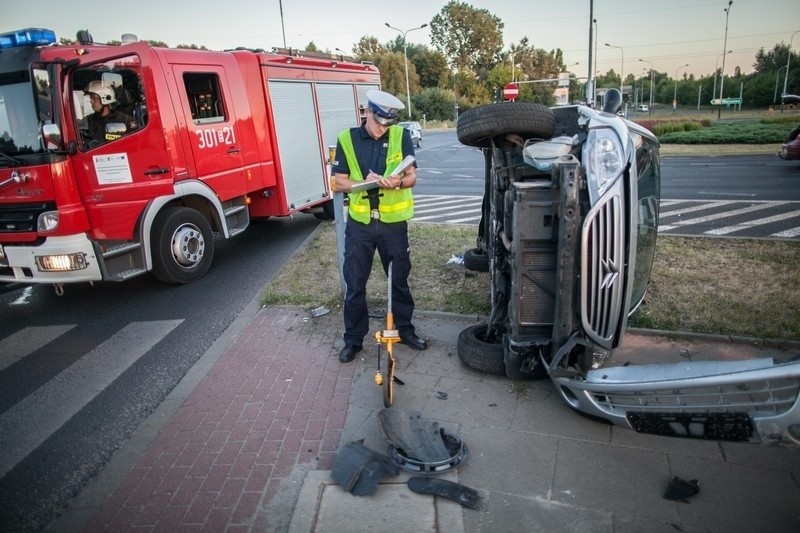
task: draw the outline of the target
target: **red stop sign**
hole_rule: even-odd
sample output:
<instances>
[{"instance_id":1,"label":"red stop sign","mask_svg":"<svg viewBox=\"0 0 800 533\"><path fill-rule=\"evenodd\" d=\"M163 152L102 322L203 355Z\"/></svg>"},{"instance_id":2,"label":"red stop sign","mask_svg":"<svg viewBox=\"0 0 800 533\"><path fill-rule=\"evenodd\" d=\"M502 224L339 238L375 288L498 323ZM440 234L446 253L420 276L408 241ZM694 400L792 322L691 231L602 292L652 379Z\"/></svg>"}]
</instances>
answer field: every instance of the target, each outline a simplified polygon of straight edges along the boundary
<instances>
[{"instance_id":1,"label":"red stop sign","mask_svg":"<svg viewBox=\"0 0 800 533\"><path fill-rule=\"evenodd\" d=\"M503 95L505 99L514 101L519 95L519 88L517 84L513 83L510 83L503 87Z\"/></svg>"}]
</instances>

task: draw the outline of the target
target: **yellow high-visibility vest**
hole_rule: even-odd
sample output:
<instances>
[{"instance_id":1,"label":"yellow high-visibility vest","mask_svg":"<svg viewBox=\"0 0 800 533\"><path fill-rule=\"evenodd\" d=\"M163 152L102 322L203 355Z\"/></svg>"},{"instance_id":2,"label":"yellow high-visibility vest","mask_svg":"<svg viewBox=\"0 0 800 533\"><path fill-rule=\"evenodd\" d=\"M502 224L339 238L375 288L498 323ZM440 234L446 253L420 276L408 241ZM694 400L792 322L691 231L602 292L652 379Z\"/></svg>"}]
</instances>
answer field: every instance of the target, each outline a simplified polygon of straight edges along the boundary
<instances>
[{"instance_id":1,"label":"yellow high-visibility vest","mask_svg":"<svg viewBox=\"0 0 800 533\"><path fill-rule=\"evenodd\" d=\"M387 223L406 221L413 217L413 196L410 188L396 190L392 189L381 189L379 203L380 220ZM397 167L403 158L402 149L402 143L403 127L394 125L389 127L389 142L386 161L386 170L383 176L390 176L393 169ZM360 223L368 224L370 219L370 205L366 190L354 193L349 193L349 216ZM355 153L350 130L346 130L339 134L338 139L346 158L350 172L350 179L360 181L364 179Z\"/></svg>"}]
</instances>

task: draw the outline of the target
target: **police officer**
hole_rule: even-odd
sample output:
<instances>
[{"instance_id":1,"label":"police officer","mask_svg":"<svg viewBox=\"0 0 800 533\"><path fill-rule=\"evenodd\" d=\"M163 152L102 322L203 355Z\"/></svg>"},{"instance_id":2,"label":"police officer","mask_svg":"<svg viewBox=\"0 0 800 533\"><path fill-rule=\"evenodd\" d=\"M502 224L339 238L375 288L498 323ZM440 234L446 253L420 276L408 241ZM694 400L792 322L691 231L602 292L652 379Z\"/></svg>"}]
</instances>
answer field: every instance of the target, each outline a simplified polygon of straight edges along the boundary
<instances>
[{"instance_id":1,"label":"police officer","mask_svg":"<svg viewBox=\"0 0 800 533\"><path fill-rule=\"evenodd\" d=\"M344 347L338 356L342 363L351 362L362 348L363 339L369 331L369 318L366 300L366 286L371 271L376 248L386 273L392 261L392 311L401 342L416 350L427 349L427 342L417 335L411 320L415 305L407 282L411 267L407 222L413 215L413 201L411 189L416 181L415 164L398 174L392 172L406 156L415 154L408 130L394 124L397 120L397 112L405 107L399 99L389 93L371 89L367 94L366 120L361 126L342 131L338 137L335 161L332 168L336 189L349 194L348 220L345 231L344 274L346 293L344 305ZM351 192L354 185L365 180L375 182L379 186L368 191Z\"/></svg>"}]
</instances>

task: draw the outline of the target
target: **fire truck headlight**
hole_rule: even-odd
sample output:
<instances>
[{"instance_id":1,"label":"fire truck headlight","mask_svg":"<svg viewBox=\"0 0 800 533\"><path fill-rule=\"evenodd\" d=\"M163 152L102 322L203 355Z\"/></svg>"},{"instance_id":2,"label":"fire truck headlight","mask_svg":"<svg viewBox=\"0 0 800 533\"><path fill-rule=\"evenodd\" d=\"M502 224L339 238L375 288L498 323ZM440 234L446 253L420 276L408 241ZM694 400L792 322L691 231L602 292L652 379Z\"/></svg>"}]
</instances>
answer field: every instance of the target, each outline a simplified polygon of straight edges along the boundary
<instances>
[{"instance_id":1,"label":"fire truck headlight","mask_svg":"<svg viewBox=\"0 0 800 533\"><path fill-rule=\"evenodd\" d=\"M48 211L50 212L45 212L39 215L37 222L37 230L45 232L53 230L57 228L59 221L58 211Z\"/></svg>"},{"instance_id":2,"label":"fire truck headlight","mask_svg":"<svg viewBox=\"0 0 800 533\"><path fill-rule=\"evenodd\" d=\"M623 173L625 166L625 161L622 143L615 131L609 128L591 129L584 147L583 158L587 173L587 180L591 204L595 205L598 200L605 192Z\"/></svg>"},{"instance_id":3,"label":"fire truck headlight","mask_svg":"<svg viewBox=\"0 0 800 533\"><path fill-rule=\"evenodd\" d=\"M36 256L35 259L38 269L43 272L62 272L79 270L87 268L86 257L84 253L76 253L72 254L67 254L40 256Z\"/></svg>"}]
</instances>

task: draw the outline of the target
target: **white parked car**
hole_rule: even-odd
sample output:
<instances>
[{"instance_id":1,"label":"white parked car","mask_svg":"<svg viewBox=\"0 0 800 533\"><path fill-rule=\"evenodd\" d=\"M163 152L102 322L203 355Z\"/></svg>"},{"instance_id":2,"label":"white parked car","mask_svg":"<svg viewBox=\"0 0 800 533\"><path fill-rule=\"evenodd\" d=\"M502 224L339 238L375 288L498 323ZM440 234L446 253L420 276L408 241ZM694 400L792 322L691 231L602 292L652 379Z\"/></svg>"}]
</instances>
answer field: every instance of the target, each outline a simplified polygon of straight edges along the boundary
<instances>
[{"instance_id":1,"label":"white parked car","mask_svg":"<svg viewBox=\"0 0 800 533\"><path fill-rule=\"evenodd\" d=\"M637 108L638 111L643 112L648 112L649 110L649 106L646 104L640 104Z\"/></svg>"}]
</instances>

